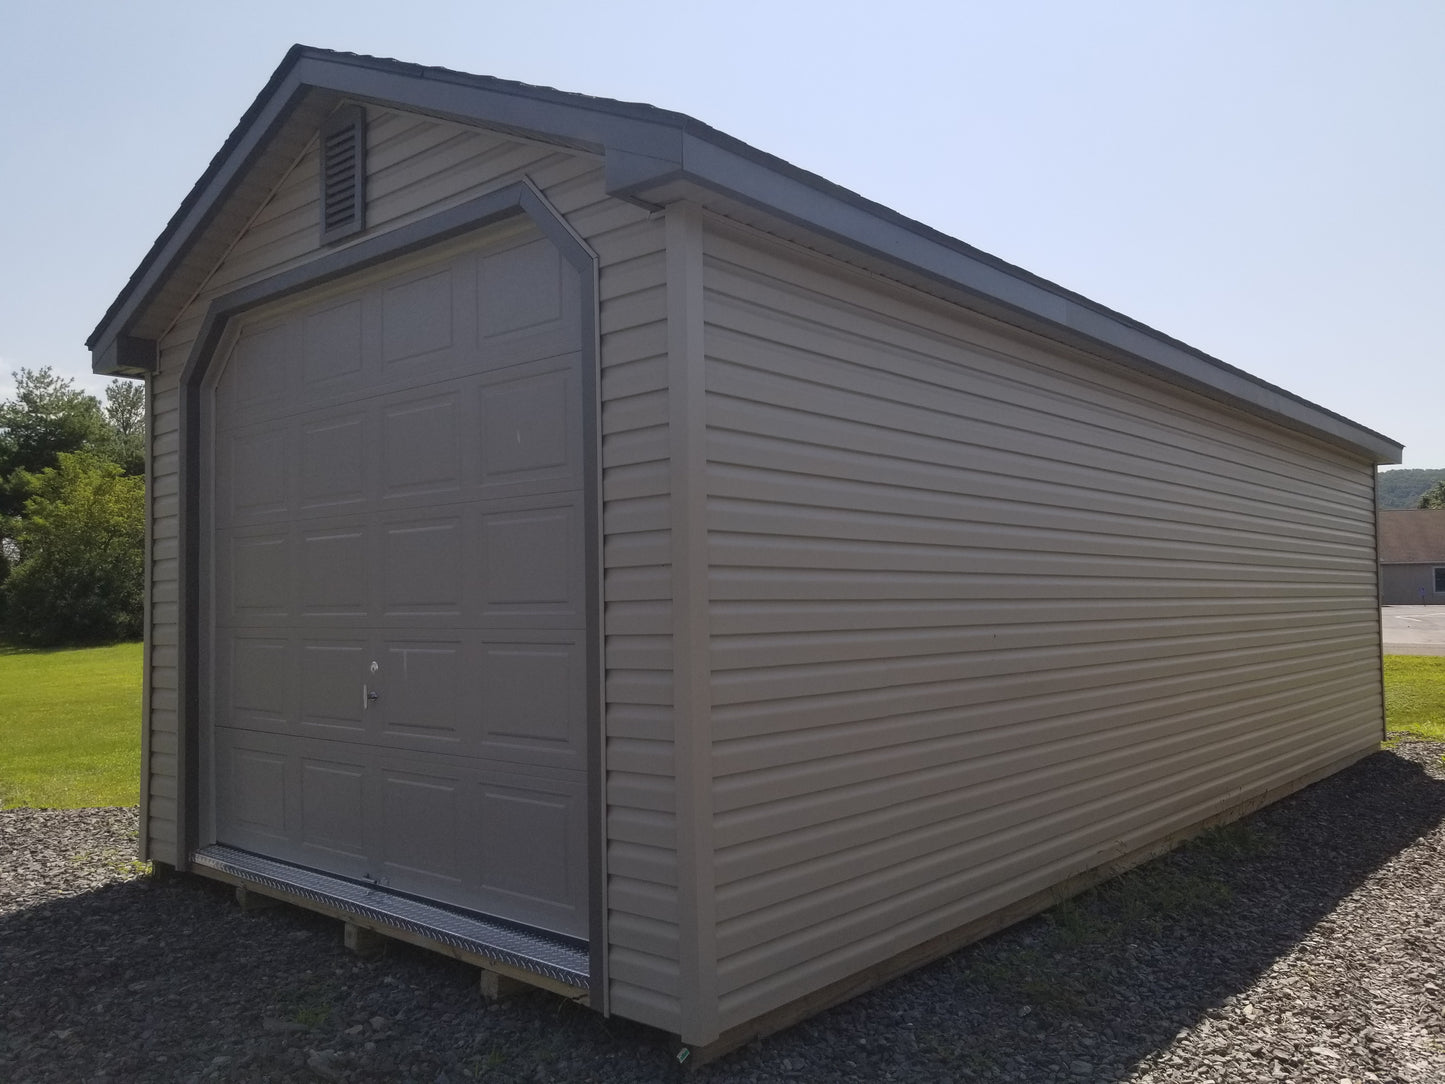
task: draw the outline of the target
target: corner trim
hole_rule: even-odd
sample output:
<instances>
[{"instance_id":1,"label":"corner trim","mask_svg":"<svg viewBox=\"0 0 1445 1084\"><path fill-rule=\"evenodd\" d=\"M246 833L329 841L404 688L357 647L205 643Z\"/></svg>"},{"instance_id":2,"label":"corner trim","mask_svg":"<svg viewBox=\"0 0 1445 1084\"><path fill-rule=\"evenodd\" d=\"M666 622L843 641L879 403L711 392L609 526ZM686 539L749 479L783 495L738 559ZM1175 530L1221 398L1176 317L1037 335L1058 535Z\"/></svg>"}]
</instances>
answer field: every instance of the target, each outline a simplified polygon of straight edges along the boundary
<instances>
[{"instance_id":1,"label":"corner trim","mask_svg":"<svg viewBox=\"0 0 1445 1084\"><path fill-rule=\"evenodd\" d=\"M150 496L154 491L154 377L147 373L143 382L145 398L144 475L147 498L146 502L143 559L145 574L143 586L141 745L141 775L138 800L138 838L137 858L142 861L152 861L150 822L152 771L152 663L154 648L153 584L154 578L154 514Z\"/></svg>"},{"instance_id":2,"label":"corner trim","mask_svg":"<svg viewBox=\"0 0 1445 1084\"><path fill-rule=\"evenodd\" d=\"M1371 548L1375 586L1375 606L1377 614L1381 614L1384 592L1384 567L1381 562L1379 550L1380 523L1379 488L1379 470L1371 470L1371 521L1372 525ZM1385 741L1388 733L1387 710L1387 695L1383 663L1384 651L1382 616L1376 623L1376 640L1378 647L1378 682L1380 721L1380 741Z\"/></svg>"},{"instance_id":3,"label":"corner trim","mask_svg":"<svg viewBox=\"0 0 1445 1084\"><path fill-rule=\"evenodd\" d=\"M719 1034L715 854L713 811L711 677L708 593L706 377L703 218L697 205L677 201L665 210L669 454L669 511L672 609L671 626L674 695L672 717L675 785L681 1031L699 1042L711 1042Z\"/></svg>"}]
</instances>

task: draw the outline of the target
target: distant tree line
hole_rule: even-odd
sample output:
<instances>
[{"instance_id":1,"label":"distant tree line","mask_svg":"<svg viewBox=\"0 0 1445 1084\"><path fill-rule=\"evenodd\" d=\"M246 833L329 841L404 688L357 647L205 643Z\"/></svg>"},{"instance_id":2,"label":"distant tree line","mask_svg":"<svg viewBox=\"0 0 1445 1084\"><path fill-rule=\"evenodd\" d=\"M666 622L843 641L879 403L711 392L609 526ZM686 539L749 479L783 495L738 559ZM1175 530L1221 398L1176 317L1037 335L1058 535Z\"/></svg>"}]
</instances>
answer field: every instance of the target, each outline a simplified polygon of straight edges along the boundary
<instances>
[{"instance_id":1,"label":"distant tree line","mask_svg":"<svg viewBox=\"0 0 1445 1084\"><path fill-rule=\"evenodd\" d=\"M14 372L15 396L0 403L0 636L13 642L40 645L99 643L138 638L142 632L145 501L145 391L141 383L114 379L104 390L104 400L79 389L47 368Z\"/></svg>"},{"instance_id":2,"label":"distant tree line","mask_svg":"<svg viewBox=\"0 0 1445 1084\"><path fill-rule=\"evenodd\" d=\"M1377 480L1377 500L1379 508L1390 509L1439 508L1445 507L1445 469L1402 469L1380 471Z\"/></svg>"},{"instance_id":3,"label":"distant tree line","mask_svg":"<svg viewBox=\"0 0 1445 1084\"><path fill-rule=\"evenodd\" d=\"M1417 509L1445 509L1445 480L1437 482L1420 497L1416 505Z\"/></svg>"}]
</instances>

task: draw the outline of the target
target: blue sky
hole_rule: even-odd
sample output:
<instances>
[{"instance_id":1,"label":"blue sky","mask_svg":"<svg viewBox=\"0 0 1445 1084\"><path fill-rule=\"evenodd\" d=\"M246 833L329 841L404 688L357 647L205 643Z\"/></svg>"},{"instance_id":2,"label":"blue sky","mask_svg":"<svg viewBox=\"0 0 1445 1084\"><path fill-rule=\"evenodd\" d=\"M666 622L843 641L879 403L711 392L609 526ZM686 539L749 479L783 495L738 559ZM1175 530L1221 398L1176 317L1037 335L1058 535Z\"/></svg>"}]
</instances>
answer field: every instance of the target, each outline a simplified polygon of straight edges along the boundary
<instances>
[{"instance_id":1,"label":"blue sky","mask_svg":"<svg viewBox=\"0 0 1445 1084\"><path fill-rule=\"evenodd\" d=\"M0 143L0 395L10 394L9 370L48 364L90 386L84 339L290 45L297 42L444 66L676 109L1109 306L1406 444L1405 466L1445 467L1440 319L1445 312L1445 5L1435 0L1132 2L795 2L522 4L300 0L223 5L139 1L11 6L4 19Z\"/></svg>"}]
</instances>

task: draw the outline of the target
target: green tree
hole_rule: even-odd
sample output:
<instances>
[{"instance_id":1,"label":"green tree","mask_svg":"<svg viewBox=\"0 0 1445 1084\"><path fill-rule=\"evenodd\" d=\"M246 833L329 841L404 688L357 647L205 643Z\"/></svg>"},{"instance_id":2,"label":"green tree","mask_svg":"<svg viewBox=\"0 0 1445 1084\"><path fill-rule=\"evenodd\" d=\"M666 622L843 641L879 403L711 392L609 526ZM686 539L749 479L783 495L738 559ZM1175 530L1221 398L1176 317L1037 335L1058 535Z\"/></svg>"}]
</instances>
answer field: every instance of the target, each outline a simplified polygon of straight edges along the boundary
<instances>
[{"instance_id":1,"label":"green tree","mask_svg":"<svg viewBox=\"0 0 1445 1084\"><path fill-rule=\"evenodd\" d=\"M56 465L58 454L79 451L109 443L109 429L97 398L75 388L72 380L57 376L48 366L35 370L21 368L13 374L16 387L14 399L0 403L0 515L20 515L26 498L29 477Z\"/></svg>"},{"instance_id":2,"label":"green tree","mask_svg":"<svg viewBox=\"0 0 1445 1084\"><path fill-rule=\"evenodd\" d=\"M34 474L22 472L29 494L20 517L13 519L9 528L12 567L0 586L0 611L8 637L36 645L107 642L139 637L143 625L144 479L125 475L120 466L92 453L59 452L56 465Z\"/></svg>"},{"instance_id":3,"label":"green tree","mask_svg":"<svg viewBox=\"0 0 1445 1084\"><path fill-rule=\"evenodd\" d=\"M97 450L119 465L127 475L142 476L145 471L145 385L139 381L114 379L104 389L105 401L102 410L106 431Z\"/></svg>"},{"instance_id":4,"label":"green tree","mask_svg":"<svg viewBox=\"0 0 1445 1084\"><path fill-rule=\"evenodd\" d=\"M1420 509L1445 509L1445 479L1437 482L1420 497L1416 507Z\"/></svg>"}]
</instances>

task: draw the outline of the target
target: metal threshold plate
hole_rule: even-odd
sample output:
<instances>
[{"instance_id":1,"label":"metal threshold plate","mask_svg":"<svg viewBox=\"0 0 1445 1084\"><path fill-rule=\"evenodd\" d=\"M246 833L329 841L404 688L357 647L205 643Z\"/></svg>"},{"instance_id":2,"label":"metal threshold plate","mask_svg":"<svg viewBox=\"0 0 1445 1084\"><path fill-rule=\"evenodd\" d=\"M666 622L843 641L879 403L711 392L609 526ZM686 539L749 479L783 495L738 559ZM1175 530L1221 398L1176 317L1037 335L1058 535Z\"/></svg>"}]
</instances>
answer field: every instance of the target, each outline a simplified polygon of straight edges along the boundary
<instances>
[{"instance_id":1,"label":"metal threshold plate","mask_svg":"<svg viewBox=\"0 0 1445 1084\"><path fill-rule=\"evenodd\" d=\"M211 845L193 854L192 863L262 886L268 886L368 919L418 934L447 945L586 990L589 985L589 959L587 946L573 939L547 934L399 895L381 889L221 845Z\"/></svg>"}]
</instances>

